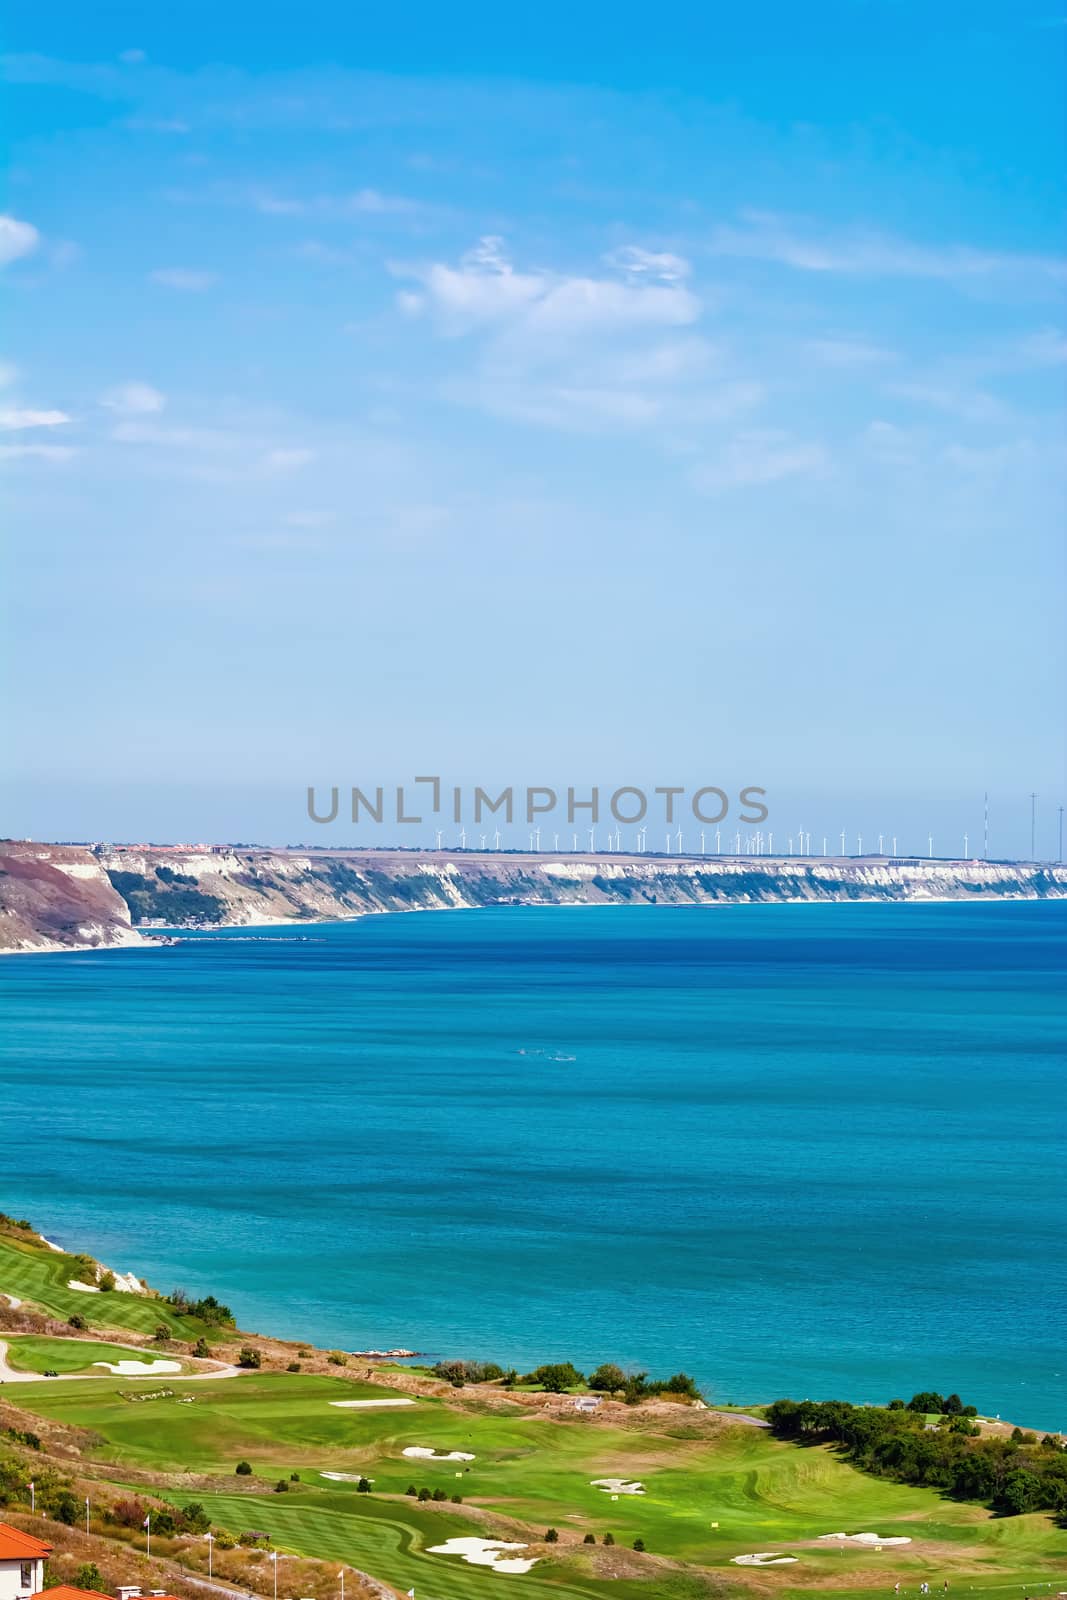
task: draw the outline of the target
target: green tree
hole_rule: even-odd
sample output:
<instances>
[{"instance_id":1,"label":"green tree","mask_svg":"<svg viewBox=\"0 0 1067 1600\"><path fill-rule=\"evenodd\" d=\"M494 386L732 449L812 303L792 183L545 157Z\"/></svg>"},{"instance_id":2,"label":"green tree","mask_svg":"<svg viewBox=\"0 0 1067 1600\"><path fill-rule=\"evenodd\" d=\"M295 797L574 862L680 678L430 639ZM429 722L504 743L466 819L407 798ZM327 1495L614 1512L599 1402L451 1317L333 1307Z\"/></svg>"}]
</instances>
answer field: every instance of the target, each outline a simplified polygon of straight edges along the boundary
<instances>
[{"instance_id":1,"label":"green tree","mask_svg":"<svg viewBox=\"0 0 1067 1600\"><path fill-rule=\"evenodd\" d=\"M613 1546L615 1543L614 1535L610 1532L606 1532L603 1538L603 1544L606 1546Z\"/></svg>"},{"instance_id":2,"label":"green tree","mask_svg":"<svg viewBox=\"0 0 1067 1600\"><path fill-rule=\"evenodd\" d=\"M559 1538L558 1532L554 1527L550 1527L545 1531L544 1540L547 1543L553 1543L558 1542Z\"/></svg>"},{"instance_id":3,"label":"green tree","mask_svg":"<svg viewBox=\"0 0 1067 1600\"><path fill-rule=\"evenodd\" d=\"M253 1347L243 1346L239 1354L238 1365L246 1369L259 1369L261 1365L261 1356L259 1351Z\"/></svg>"},{"instance_id":4,"label":"green tree","mask_svg":"<svg viewBox=\"0 0 1067 1600\"><path fill-rule=\"evenodd\" d=\"M587 1545L596 1545L596 1536L592 1533L586 1533L582 1542Z\"/></svg>"},{"instance_id":5,"label":"green tree","mask_svg":"<svg viewBox=\"0 0 1067 1600\"><path fill-rule=\"evenodd\" d=\"M639 1537L633 1541L633 1549L638 1552L644 1552L646 1548L645 1542Z\"/></svg>"},{"instance_id":6,"label":"green tree","mask_svg":"<svg viewBox=\"0 0 1067 1600\"><path fill-rule=\"evenodd\" d=\"M358 1481L357 1486L357 1492L366 1494L371 1492L371 1483L365 1476L361 1476Z\"/></svg>"},{"instance_id":7,"label":"green tree","mask_svg":"<svg viewBox=\"0 0 1067 1600\"><path fill-rule=\"evenodd\" d=\"M235 1471L236 1475L246 1476L251 1475L253 1470L251 1464L246 1460L240 1460L236 1466Z\"/></svg>"},{"instance_id":8,"label":"green tree","mask_svg":"<svg viewBox=\"0 0 1067 1600\"><path fill-rule=\"evenodd\" d=\"M605 1362L600 1365L589 1378L588 1382L591 1389L603 1392L614 1392L622 1389L626 1381L626 1376L621 1367L615 1363Z\"/></svg>"},{"instance_id":9,"label":"green tree","mask_svg":"<svg viewBox=\"0 0 1067 1600\"><path fill-rule=\"evenodd\" d=\"M105 1587L98 1567L92 1562L82 1564L77 1568L74 1578L74 1587L91 1591L105 1591Z\"/></svg>"},{"instance_id":10,"label":"green tree","mask_svg":"<svg viewBox=\"0 0 1067 1600\"><path fill-rule=\"evenodd\" d=\"M551 1393L564 1393L570 1388L580 1386L583 1382L583 1375L569 1362L545 1364L530 1373L530 1380L544 1390Z\"/></svg>"}]
</instances>

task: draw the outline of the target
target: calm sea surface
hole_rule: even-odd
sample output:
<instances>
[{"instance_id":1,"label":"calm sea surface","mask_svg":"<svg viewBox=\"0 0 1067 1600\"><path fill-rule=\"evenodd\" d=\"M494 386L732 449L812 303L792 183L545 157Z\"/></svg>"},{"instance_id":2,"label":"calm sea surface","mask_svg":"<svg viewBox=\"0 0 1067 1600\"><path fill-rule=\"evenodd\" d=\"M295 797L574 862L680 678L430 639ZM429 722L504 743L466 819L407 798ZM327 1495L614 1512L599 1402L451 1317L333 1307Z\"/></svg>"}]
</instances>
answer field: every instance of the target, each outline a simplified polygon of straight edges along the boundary
<instances>
[{"instance_id":1,"label":"calm sea surface","mask_svg":"<svg viewBox=\"0 0 1067 1600\"><path fill-rule=\"evenodd\" d=\"M219 1292L247 1326L352 1348L407 1344L435 1354L485 1355L522 1368L543 1359L622 1360L661 1375L687 1369L721 1402L813 1395L880 1401L933 1386L1032 1426L1067 1427L1067 1087L1063 1030L1067 904L837 905L672 909L509 909L382 917L349 924L192 938L174 949L12 958L0 962L0 1207L163 1287Z\"/></svg>"}]
</instances>

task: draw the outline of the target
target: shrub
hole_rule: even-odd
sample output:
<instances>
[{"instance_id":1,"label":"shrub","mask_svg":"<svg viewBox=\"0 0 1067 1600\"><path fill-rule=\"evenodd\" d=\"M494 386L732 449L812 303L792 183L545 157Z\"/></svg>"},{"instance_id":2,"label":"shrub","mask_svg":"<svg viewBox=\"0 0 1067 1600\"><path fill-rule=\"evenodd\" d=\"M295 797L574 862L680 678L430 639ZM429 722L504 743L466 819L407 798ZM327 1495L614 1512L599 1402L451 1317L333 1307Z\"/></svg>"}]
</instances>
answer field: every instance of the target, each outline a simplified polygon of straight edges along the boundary
<instances>
[{"instance_id":1,"label":"shrub","mask_svg":"<svg viewBox=\"0 0 1067 1600\"><path fill-rule=\"evenodd\" d=\"M367 1494L371 1492L371 1483L365 1476L361 1476L358 1481L357 1486L357 1492Z\"/></svg>"},{"instance_id":2,"label":"shrub","mask_svg":"<svg viewBox=\"0 0 1067 1600\"><path fill-rule=\"evenodd\" d=\"M559 1538L558 1532L555 1528L551 1527L545 1531L544 1540L547 1543L553 1543L558 1542Z\"/></svg>"},{"instance_id":3,"label":"shrub","mask_svg":"<svg viewBox=\"0 0 1067 1600\"><path fill-rule=\"evenodd\" d=\"M171 1330L169 1326L165 1324L160 1324L155 1327L153 1337L154 1341L162 1343L168 1341L171 1336Z\"/></svg>"},{"instance_id":4,"label":"shrub","mask_svg":"<svg viewBox=\"0 0 1067 1600\"><path fill-rule=\"evenodd\" d=\"M84 1331L88 1331L88 1324L85 1318L78 1313L74 1313L68 1320L68 1326L77 1330Z\"/></svg>"},{"instance_id":5,"label":"shrub","mask_svg":"<svg viewBox=\"0 0 1067 1600\"><path fill-rule=\"evenodd\" d=\"M253 1347L245 1346L241 1349L237 1364L244 1369L259 1369L261 1365L261 1356L259 1351Z\"/></svg>"},{"instance_id":6,"label":"shrub","mask_svg":"<svg viewBox=\"0 0 1067 1600\"><path fill-rule=\"evenodd\" d=\"M68 1526L74 1526L78 1519L80 1507L79 1503L71 1492L63 1491L56 1499L52 1507L52 1514L56 1520Z\"/></svg>"},{"instance_id":7,"label":"shrub","mask_svg":"<svg viewBox=\"0 0 1067 1600\"><path fill-rule=\"evenodd\" d=\"M203 1505L197 1502L191 1502L180 1512L180 1520L183 1531L195 1534L202 1534L207 1532L211 1525L210 1520Z\"/></svg>"},{"instance_id":8,"label":"shrub","mask_svg":"<svg viewBox=\"0 0 1067 1600\"><path fill-rule=\"evenodd\" d=\"M105 1587L99 1570L95 1563L83 1563L76 1571L74 1578L74 1586L84 1590L105 1592Z\"/></svg>"},{"instance_id":9,"label":"shrub","mask_svg":"<svg viewBox=\"0 0 1067 1600\"><path fill-rule=\"evenodd\" d=\"M633 1541L632 1548L637 1552L644 1552L646 1549L645 1542L639 1537Z\"/></svg>"},{"instance_id":10,"label":"shrub","mask_svg":"<svg viewBox=\"0 0 1067 1600\"><path fill-rule=\"evenodd\" d=\"M331 1351L328 1356L328 1363L336 1366L343 1367L347 1365L347 1355L339 1351Z\"/></svg>"},{"instance_id":11,"label":"shrub","mask_svg":"<svg viewBox=\"0 0 1067 1600\"><path fill-rule=\"evenodd\" d=\"M584 1381L583 1376L570 1362L544 1364L529 1374L529 1381L538 1384L544 1391L552 1393L564 1393L567 1389L581 1385Z\"/></svg>"},{"instance_id":12,"label":"shrub","mask_svg":"<svg viewBox=\"0 0 1067 1600\"><path fill-rule=\"evenodd\" d=\"M274 1493L284 1493L289 1491L289 1482L285 1479L281 1479L276 1482Z\"/></svg>"},{"instance_id":13,"label":"shrub","mask_svg":"<svg viewBox=\"0 0 1067 1600\"><path fill-rule=\"evenodd\" d=\"M246 1460L240 1460L235 1469L235 1474L242 1476L252 1475L253 1470L251 1464Z\"/></svg>"},{"instance_id":14,"label":"shrub","mask_svg":"<svg viewBox=\"0 0 1067 1600\"><path fill-rule=\"evenodd\" d=\"M603 1544L606 1546L613 1546L615 1543L615 1539L612 1533L608 1532L603 1536Z\"/></svg>"},{"instance_id":15,"label":"shrub","mask_svg":"<svg viewBox=\"0 0 1067 1600\"><path fill-rule=\"evenodd\" d=\"M100 1276L98 1282L98 1288L103 1292L110 1292L115 1290L116 1285L116 1281L114 1272L107 1268Z\"/></svg>"},{"instance_id":16,"label":"shrub","mask_svg":"<svg viewBox=\"0 0 1067 1600\"><path fill-rule=\"evenodd\" d=\"M289 1372L300 1372L301 1368L301 1364L297 1361L293 1361L288 1364L286 1370Z\"/></svg>"},{"instance_id":17,"label":"shrub","mask_svg":"<svg viewBox=\"0 0 1067 1600\"><path fill-rule=\"evenodd\" d=\"M200 1336L193 1345L191 1351L192 1355L197 1358L209 1358L212 1352L204 1337Z\"/></svg>"},{"instance_id":18,"label":"shrub","mask_svg":"<svg viewBox=\"0 0 1067 1600\"><path fill-rule=\"evenodd\" d=\"M451 1496L451 1503L456 1504L461 1504L463 1499L462 1495L456 1493Z\"/></svg>"},{"instance_id":19,"label":"shrub","mask_svg":"<svg viewBox=\"0 0 1067 1600\"><path fill-rule=\"evenodd\" d=\"M298 1471L294 1471L290 1473L290 1482L300 1482L300 1475Z\"/></svg>"},{"instance_id":20,"label":"shrub","mask_svg":"<svg viewBox=\"0 0 1067 1600\"><path fill-rule=\"evenodd\" d=\"M432 1500L431 1492L427 1487L423 1487L418 1490L418 1497L419 1502L426 1502Z\"/></svg>"},{"instance_id":21,"label":"shrub","mask_svg":"<svg viewBox=\"0 0 1067 1600\"><path fill-rule=\"evenodd\" d=\"M591 1533L588 1533L584 1536L583 1543L587 1545L596 1545L596 1539L595 1535Z\"/></svg>"},{"instance_id":22,"label":"shrub","mask_svg":"<svg viewBox=\"0 0 1067 1600\"><path fill-rule=\"evenodd\" d=\"M408 1487L405 1492L407 1496L415 1497L418 1495L418 1491L415 1485L411 1483Z\"/></svg>"},{"instance_id":23,"label":"shrub","mask_svg":"<svg viewBox=\"0 0 1067 1600\"><path fill-rule=\"evenodd\" d=\"M594 1390L605 1392L613 1392L624 1388L626 1377L621 1367L614 1363L602 1363L589 1378L589 1387Z\"/></svg>"}]
</instances>

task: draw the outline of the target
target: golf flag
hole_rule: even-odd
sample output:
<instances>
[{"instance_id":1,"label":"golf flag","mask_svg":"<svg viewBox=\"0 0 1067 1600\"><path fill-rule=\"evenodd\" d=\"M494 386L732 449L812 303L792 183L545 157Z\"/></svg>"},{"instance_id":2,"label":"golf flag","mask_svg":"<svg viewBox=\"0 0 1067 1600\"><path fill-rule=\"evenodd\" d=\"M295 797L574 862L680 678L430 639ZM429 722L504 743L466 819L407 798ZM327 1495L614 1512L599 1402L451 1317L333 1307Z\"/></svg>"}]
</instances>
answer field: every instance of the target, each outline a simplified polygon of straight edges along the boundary
<instances>
[{"instance_id":1,"label":"golf flag","mask_svg":"<svg viewBox=\"0 0 1067 1600\"><path fill-rule=\"evenodd\" d=\"M147 1529L150 1525L150 1514L147 1514L143 1521L142 1525Z\"/></svg>"}]
</instances>

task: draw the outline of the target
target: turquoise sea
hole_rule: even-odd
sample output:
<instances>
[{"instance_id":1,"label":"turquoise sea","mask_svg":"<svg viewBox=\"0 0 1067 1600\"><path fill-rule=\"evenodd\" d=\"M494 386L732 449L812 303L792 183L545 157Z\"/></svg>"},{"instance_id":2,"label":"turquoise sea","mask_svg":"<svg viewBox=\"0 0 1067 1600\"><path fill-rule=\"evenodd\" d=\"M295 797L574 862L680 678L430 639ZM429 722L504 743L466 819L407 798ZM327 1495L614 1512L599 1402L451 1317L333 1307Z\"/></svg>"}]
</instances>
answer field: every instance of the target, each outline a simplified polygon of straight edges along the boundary
<instances>
[{"instance_id":1,"label":"turquoise sea","mask_svg":"<svg viewBox=\"0 0 1067 1600\"><path fill-rule=\"evenodd\" d=\"M0 963L4 1031L0 1071L0 1209L32 1217L48 1235L169 1288L219 1292L245 1325L351 1348L405 1344L436 1355L481 1355L523 1368L543 1359L620 1360L662 1376L685 1368L720 1402L831 1394L871 1402L936 1387L1034 1427L1067 1427L1067 1081L1063 1038L1067 903L491 910L387 916L346 924L194 936L170 949L11 958Z\"/></svg>"}]
</instances>

